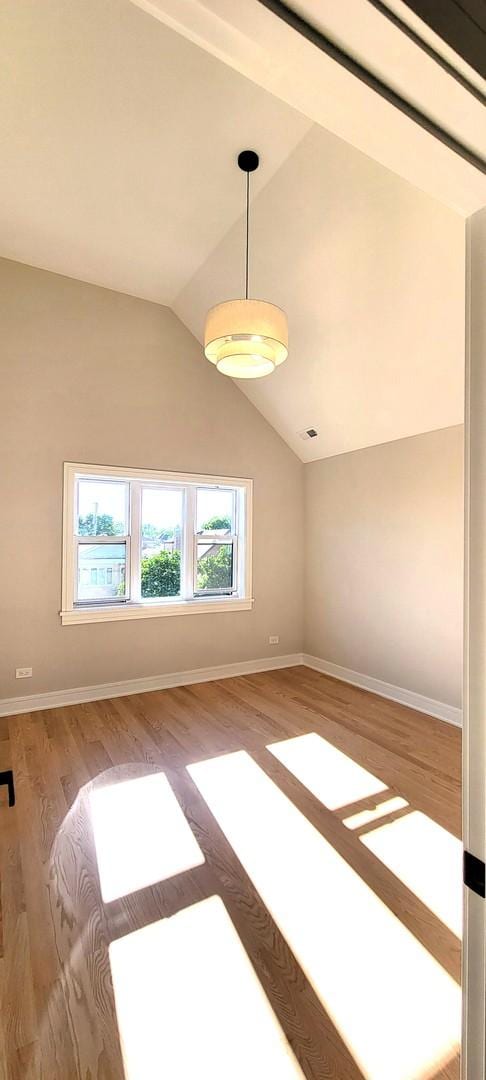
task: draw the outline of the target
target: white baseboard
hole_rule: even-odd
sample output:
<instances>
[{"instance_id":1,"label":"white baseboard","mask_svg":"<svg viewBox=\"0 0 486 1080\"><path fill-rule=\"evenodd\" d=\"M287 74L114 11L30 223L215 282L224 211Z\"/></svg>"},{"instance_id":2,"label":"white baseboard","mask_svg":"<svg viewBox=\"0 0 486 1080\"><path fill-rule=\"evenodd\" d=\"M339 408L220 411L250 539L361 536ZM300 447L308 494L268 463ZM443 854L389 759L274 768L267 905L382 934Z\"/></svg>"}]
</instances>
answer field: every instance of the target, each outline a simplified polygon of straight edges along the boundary
<instances>
[{"instance_id":1,"label":"white baseboard","mask_svg":"<svg viewBox=\"0 0 486 1080\"><path fill-rule=\"evenodd\" d=\"M7 699L0 699L0 717L8 716L116 697L153 691L196 683L273 670L302 664L302 653L244 661L235 663L149 677L48 692Z\"/></svg>"},{"instance_id":2,"label":"white baseboard","mask_svg":"<svg viewBox=\"0 0 486 1080\"><path fill-rule=\"evenodd\" d=\"M399 703L435 717L457 726L462 726L462 710L447 704L366 675L354 671L314 656L304 653L302 660L303 664L317 671Z\"/></svg>"},{"instance_id":3,"label":"white baseboard","mask_svg":"<svg viewBox=\"0 0 486 1080\"><path fill-rule=\"evenodd\" d=\"M149 677L48 692L7 699L0 699L0 717L14 715L110 698L159 690L196 683L279 669L303 664L315 670L438 718L458 726L462 724L462 710L394 685L340 666L308 654L295 653L287 655L252 660Z\"/></svg>"}]
</instances>

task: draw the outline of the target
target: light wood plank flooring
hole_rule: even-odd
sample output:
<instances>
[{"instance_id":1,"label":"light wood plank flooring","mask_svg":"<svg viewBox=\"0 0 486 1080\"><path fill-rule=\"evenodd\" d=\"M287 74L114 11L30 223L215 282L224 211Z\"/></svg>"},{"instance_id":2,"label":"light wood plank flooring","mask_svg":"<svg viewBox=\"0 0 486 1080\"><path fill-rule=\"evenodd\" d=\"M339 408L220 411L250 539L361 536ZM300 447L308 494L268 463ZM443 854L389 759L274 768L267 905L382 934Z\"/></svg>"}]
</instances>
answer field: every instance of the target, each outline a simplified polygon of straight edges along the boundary
<instances>
[{"instance_id":1,"label":"light wood plank flooring","mask_svg":"<svg viewBox=\"0 0 486 1080\"><path fill-rule=\"evenodd\" d=\"M0 995L0 1079L110 1080L124 1076L108 952L109 942L215 895L221 897L267 998L306 1079L356 1080L366 1074L349 1038L309 970L305 971L285 930L285 906L266 907L264 889L224 831L186 766L235 751L246 751L256 765L357 874L456 984L460 978L460 942L441 917L362 842L368 831L417 810L451 834L460 837L460 731L441 722L301 667L13 717L0 723L0 768L14 768L17 801L15 809L7 809L5 788L0 794ZM101 897L88 800L79 795L85 785L109 770L109 783L163 769L204 856L204 864L105 904ZM384 791L355 799L344 797L348 805L331 809L267 749L270 744L313 733L381 780ZM414 1080L455 1079L459 1074L457 1051L413 1074ZM343 820L399 796L408 806L392 810L380 820L350 828ZM344 977L352 986L360 957L342 956ZM407 1030L403 1038L409 1043L415 1032ZM228 1062L228 1080L235 1074Z\"/></svg>"}]
</instances>

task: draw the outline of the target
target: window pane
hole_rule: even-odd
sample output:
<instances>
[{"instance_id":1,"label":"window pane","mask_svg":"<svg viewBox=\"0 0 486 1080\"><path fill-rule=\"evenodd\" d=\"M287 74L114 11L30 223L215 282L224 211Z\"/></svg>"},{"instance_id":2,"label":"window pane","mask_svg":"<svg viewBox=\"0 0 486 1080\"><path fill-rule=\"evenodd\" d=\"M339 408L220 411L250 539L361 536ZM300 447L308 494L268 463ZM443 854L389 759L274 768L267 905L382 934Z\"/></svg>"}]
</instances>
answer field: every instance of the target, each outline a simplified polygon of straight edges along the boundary
<instances>
[{"instance_id":1,"label":"window pane","mask_svg":"<svg viewBox=\"0 0 486 1080\"><path fill-rule=\"evenodd\" d=\"M93 600L125 597L126 559L126 544L79 544L78 551L78 600Z\"/></svg>"},{"instance_id":2,"label":"window pane","mask_svg":"<svg viewBox=\"0 0 486 1080\"><path fill-rule=\"evenodd\" d=\"M123 536L128 534L127 508L128 500L128 484L123 482L99 480L78 479L78 518L77 529L78 535L84 535Z\"/></svg>"},{"instance_id":3,"label":"window pane","mask_svg":"<svg viewBox=\"0 0 486 1080\"><path fill-rule=\"evenodd\" d=\"M235 532L234 510L235 504L235 490L228 488L199 488L197 494L196 532L200 533L208 531L217 531L223 534Z\"/></svg>"},{"instance_id":4,"label":"window pane","mask_svg":"<svg viewBox=\"0 0 486 1080\"><path fill-rule=\"evenodd\" d=\"M210 591L231 590L233 581L233 544L215 543L197 540L197 563L196 590Z\"/></svg>"},{"instance_id":5,"label":"window pane","mask_svg":"<svg viewBox=\"0 0 486 1080\"><path fill-rule=\"evenodd\" d=\"M160 598L179 595L181 586L182 509L183 501L183 494L180 490L144 488L142 494L142 514L141 521L142 543L141 576L141 598Z\"/></svg>"}]
</instances>

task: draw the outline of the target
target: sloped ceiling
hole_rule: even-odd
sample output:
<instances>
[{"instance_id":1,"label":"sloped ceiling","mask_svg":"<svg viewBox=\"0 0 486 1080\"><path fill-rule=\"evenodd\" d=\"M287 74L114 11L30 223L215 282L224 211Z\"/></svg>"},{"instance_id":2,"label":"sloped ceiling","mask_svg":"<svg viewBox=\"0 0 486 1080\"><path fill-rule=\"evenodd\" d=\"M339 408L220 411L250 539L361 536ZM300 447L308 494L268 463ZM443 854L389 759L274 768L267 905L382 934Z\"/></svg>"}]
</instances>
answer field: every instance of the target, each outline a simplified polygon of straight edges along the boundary
<instances>
[{"instance_id":1,"label":"sloped ceiling","mask_svg":"<svg viewBox=\"0 0 486 1080\"><path fill-rule=\"evenodd\" d=\"M240 387L304 462L462 421L464 342L464 218L322 128L126 0L4 0L0 14L0 105L5 142L0 179L0 255L171 306L200 340L206 310L211 304L242 293L244 232L242 176L235 167L235 156L243 146L255 146L263 159L253 190L251 291L283 306L289 315L290 353L287 363L268 379ZM304 442L298 433L310 425L318 430L318 438Z\"/></svg>"},{"instance_id":2,"label":"sloped ceiling","mask_svg":"<svg viewBox=\"0 0 486 1080\"><path fill-rule=\"evenodd\" d=\"M265 0L131 0L157 20L168 25L224 63L402 177L466 216L486 205L486 174L427 129L426 118L484 161L486 157L486 83L440 40L417 18L412 29L428 47L424 49L388 16L392 7L405 28L410 22L410 9L396 0L378 4L373 0L293 0L288 4ZM315 42L316 31L331 43L401 98L402 106L398 107ZM421 112L425 125L407 113L406 103ZM297 15L296 31L292 13Z\"/></svg>"},{"instance_id":3,"label":"sloped ceiling","mask_svg":"<svg viewBox=\"0 0 486 1080\"><path fill-rule=\"evenodd\" d=\"M276 302L289 314L290 358L269 377L243 383L241 388L304 462L462 422L464 389L464 221L459 216L315 125L253 204L251 294ZM243 218L228 234L176 300L174 309L201 341L206 309L219 300L242 293ZM318 431L318 437L305 442L298 433L310 426Z\"/></svg>"},{"instance_id":4,"label":"sloped ceiling","mask_svg":"<svg viewBox=\"0 0 486 1080\"><path fill-rule=\"evenodd\" d=\"M248 143L263 147L265 168L256 179L255 190L268 181L309 128L311 122L125 0L2 0L0 7L0 127L4 140L0 173L0 255L168 305L241 213L243 177L234 166L235 154Z\"/></svg>"}]
</instances>

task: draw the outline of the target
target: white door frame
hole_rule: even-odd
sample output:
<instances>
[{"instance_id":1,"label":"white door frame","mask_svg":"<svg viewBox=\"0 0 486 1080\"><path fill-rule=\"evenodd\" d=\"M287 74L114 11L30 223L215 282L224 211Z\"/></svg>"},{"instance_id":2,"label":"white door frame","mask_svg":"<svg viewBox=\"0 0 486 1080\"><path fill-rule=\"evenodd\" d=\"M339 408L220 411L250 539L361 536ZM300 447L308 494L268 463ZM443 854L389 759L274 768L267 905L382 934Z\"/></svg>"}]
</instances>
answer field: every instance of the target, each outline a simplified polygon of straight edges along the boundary
<instances>
[{"instance_id":1,"label":"white door frame","mask_svg":"<svg viewBox=\"0 0 486 1080\"><path fill-rule=\"evenodd\" d=\"M486 766L486 208L469 218L466 224L466 388L465 433L465 580L463 742L463 838L465 851L479 861L472 867L481 875L486 857L486 813L485 790ZM480 882L472 880L464 889L463 1008L462 1080L483 1080L486 1075L486 904Z\"/></svg>"}]
</instances>

